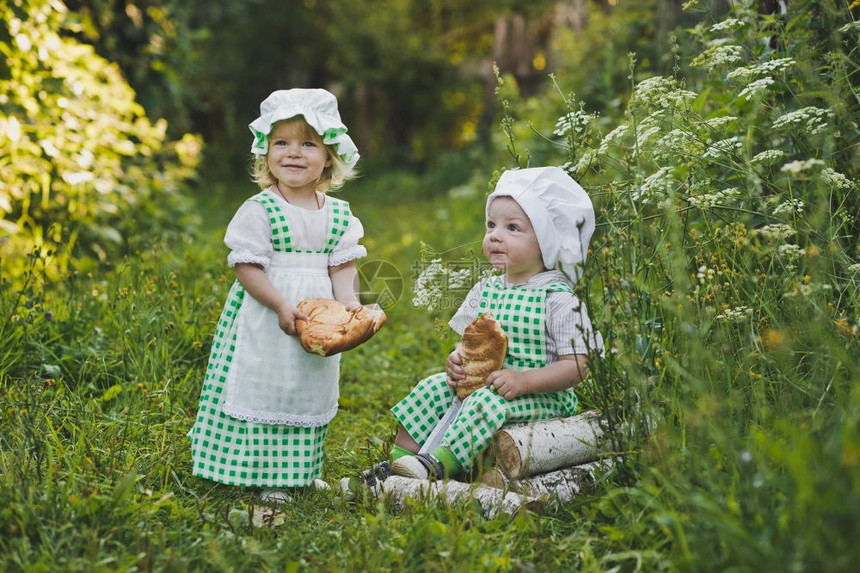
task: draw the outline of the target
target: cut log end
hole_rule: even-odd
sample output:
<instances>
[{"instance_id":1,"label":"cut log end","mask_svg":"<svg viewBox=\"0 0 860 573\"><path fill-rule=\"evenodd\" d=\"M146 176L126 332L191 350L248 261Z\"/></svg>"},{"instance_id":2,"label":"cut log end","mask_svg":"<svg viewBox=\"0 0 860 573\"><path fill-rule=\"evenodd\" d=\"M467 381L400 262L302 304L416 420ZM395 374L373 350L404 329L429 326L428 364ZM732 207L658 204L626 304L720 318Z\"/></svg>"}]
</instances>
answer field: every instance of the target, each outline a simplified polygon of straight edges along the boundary
<instances>
[{"instance_id":1,"label":"cut log end","mask_svg":"<svg viewBox=\"0 0 860 573\"><path fill-rule=\"evenodd\" d=\"M507 476L512 479L517 479L522 477L522 471L523 467L521 451L523 449L509 433L503 430L496 435L494 440L496 451L497 461Z\"/></svg>"}]
</instances>

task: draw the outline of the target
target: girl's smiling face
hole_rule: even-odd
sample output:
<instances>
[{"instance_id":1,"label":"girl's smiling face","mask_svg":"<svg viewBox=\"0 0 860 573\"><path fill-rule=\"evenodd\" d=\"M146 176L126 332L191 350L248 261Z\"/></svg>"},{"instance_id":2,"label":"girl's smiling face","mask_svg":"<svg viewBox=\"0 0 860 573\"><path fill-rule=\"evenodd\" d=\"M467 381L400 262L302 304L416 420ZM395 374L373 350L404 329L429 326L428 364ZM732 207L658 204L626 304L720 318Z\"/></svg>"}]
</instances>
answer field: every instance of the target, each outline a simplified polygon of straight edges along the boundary
<instances>
[{"instance_id":1,"label":"girl's smiling face","mask_svg":"<svg viewBox=\"0 0 860 573\"><path fill-rule=\"evenodd\" d=\"M504 270L509 281L516 284L525 282L535 275L545 270L537 236L528 217L516 201L509 197L496 197L490 205L486 225L486 232L483 242L483 250L489 262L496 268Z\"/></svg>"},{"instance_id":2,"label":"girl's smiling face","mask_svg":"<svg viewBox=\"0 0 860 573\"><path fill-rule=\"evenodd\" d=\"M269 148L267 156L267 167L277 181L282 192L288 194L302 194L314 191L324 170L331 165L329 151L318 134L300 118L277 122L269 136Z\"/></svg>"}]
</instances>

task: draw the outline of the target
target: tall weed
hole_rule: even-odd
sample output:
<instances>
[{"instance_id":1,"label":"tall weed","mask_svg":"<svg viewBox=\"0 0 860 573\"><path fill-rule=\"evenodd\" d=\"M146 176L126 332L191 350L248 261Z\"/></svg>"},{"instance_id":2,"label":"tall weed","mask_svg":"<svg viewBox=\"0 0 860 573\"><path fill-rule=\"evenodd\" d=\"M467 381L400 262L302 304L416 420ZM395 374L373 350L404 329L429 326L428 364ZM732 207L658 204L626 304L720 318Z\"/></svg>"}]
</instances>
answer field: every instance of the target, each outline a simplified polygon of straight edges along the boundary
<instances>
[{"instance_id":1,"label":"tall weed","mask_svg":"<svg viewBox=\"0 0 860 573\"><path fill-rule=\"evenodd\" d=\"M698 25L689 35L702 46L687 68L676 43L676 75L639 78L634 54L630 56L631 95L622 118L601 118L589 113L573 94L557 90L565 106L550 135L525 141L508 116L508 147L517 165L558 163L588 187L600 213L591 261L581 282L582 294L611 348L607 360L595 362L584 401L603 409L609 422L622 430L618 450L642 454L627 456L620 479L631 487L612 490L599 504L619 529L635 518L650 524L639 538L623 537L632 547L653 549L655 542L677 555L675 565L693 569L757 568L841 570L858 557L853 542L860 518L858 413L860 409L860 326L857 315L860 274L857 240L858 74L856 9L830 3L795 2L785 16L758 14L751 3L740 2L719 22ZM512 115L523 111L509 102ZM502 81L502 95L513 93ZM538 114L531 125L547 121Z\"/></svg>"}]
</instances>

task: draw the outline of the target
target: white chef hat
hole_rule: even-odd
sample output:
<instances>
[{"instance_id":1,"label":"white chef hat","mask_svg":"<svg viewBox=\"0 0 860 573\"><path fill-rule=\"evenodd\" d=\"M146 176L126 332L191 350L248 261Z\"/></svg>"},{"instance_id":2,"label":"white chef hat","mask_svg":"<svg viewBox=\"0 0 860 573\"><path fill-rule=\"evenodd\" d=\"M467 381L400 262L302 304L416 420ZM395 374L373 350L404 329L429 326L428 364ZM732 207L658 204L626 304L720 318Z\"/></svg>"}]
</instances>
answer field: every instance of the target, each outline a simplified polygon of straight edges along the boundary
<instances>
[{"instance_id":1,"label":"white chef hat","mask_svg":"<svg viewBox=\"0 0 860 573\"><path fill-rule=\"evenodd\" d=\"M357 148L351 138L347 134L347 129L341 120L335 96L325 89L313 89L296 88L275 91L262 102L260 108L261 116L248 125L254 137L250 153L257 155L265 155L268 151L268 136L274 124L280 121L300 116L322 137L324 144L333 145L337 154L351 168L360 158Z\"/></svg>"},{"instance_id":2,"label":"white chef hat","mask_svg":"<svg viewBox=\"0 0 860 573\"><path fill-rule=\"evenodd\" d=\"M595 229L595 217L592 202L581 186L559 167L542 167L506 171L497 182L495 189L489 196L486 203L487 217L492 201L498 197L510 197L517 202L529 218L537 236L544 264L547 269L556 269L559 265L574 283L580 278L585 261L590 239Z\"/></svg>"}]
</instances>

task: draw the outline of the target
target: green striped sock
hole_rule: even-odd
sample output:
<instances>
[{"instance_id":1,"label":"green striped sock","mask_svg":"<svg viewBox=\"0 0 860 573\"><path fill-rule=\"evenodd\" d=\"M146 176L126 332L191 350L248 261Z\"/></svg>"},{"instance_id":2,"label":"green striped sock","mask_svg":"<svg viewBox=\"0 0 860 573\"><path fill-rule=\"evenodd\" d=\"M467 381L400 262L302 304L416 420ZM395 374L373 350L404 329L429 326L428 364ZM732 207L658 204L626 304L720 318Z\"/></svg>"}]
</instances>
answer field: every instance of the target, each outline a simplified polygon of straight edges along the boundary
<instances>
[{"instance_id":1,"label":"green striped sock","mask_svg":"<svg viewBox=\"0 0 860 573\"><path fill-rule=\"evenodd\" d=\"M452 452L448 448L440 447L433 451L431 455L444 465L446 475L453 475L460 472L462 468L460 464Z\"/></svg>"},{"instance_id":2,"label":"green striped sock","mask_svg":"<svg viewBox=\"0 0 860 573\"><path fill-rule=\"evenodd\" d=\"M392 448L391 453L391 461L393 461L404 456L410 455L414 455L414 452L413 452L395 444Z\"/></svg>"}]
</instances>

